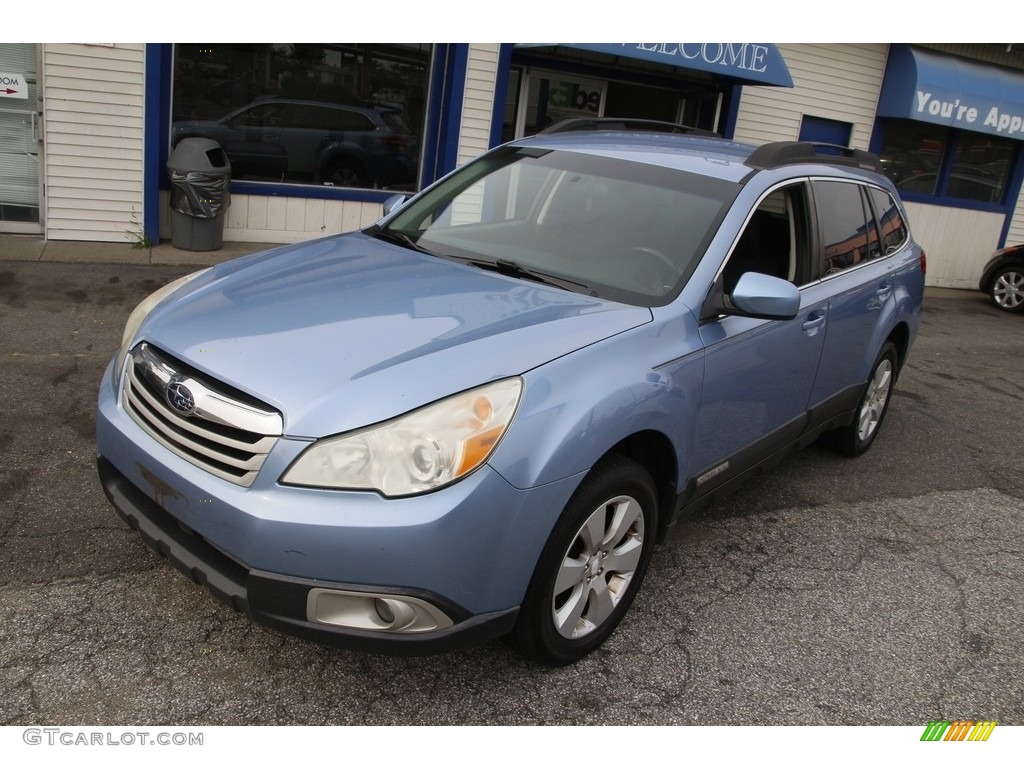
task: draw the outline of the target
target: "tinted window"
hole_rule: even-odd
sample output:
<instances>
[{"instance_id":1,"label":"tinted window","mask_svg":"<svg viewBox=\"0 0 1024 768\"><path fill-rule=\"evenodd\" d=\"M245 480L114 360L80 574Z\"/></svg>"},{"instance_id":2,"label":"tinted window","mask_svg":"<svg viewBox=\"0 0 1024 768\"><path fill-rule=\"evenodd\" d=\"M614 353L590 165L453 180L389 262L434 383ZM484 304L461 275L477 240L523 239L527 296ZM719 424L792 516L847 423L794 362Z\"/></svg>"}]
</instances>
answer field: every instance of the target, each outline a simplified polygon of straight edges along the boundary
<instances>
[{"instance_id":1,"label":"tinted window","mask_svg":"<svg viewBox=\"0 0 1024 768\"><path fill-rule=\"evenodd\" d=\"M909 233L898 206L895 201L888 193L876 188L870 188L869 192L878 220L882 243L883 254L887 255L896 251L907 241Z\"/></svg>"},{"instance_id":2,"label":"tinted window","mask_svg":"<svg viewBox=\"0 0 1024 768\"><path fill-rule=\"evenodd\" d=\"M866 261L870 256L867 219L860 184L820 181L814 184L824 258L824 274L832 274Z\"/></svg>"}]
</instances>

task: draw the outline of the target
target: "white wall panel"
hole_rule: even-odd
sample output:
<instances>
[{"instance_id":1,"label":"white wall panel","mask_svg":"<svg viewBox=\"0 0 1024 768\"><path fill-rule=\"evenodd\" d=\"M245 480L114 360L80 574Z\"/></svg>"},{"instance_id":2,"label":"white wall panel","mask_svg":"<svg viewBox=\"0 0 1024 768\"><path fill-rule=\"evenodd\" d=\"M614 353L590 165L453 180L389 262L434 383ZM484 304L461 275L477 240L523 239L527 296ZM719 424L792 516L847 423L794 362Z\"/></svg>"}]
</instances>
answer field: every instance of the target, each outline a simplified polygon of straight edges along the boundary
<instances>
[{"instance_id":1,"label":"white wall panel","mask_svg":"<svg viewBox=\"0 0 1024 768\"><path fill-rule=\"evenodd\" d=\"M457 164L461 165L487 150L489 146L494 99L494 92L497 75L499 44L470 44L469 49Z\"/></svg>"},{"instance_id":2,"label":"white wall panel","mask_svg":"<svg viewBox=\"0 0 1024 768\"><path fill-rule=\"evenodd\" d=\"M46 193L44 218L46 237L53 240L130 241L141 235L143 215L143 184L145 45L120 43L113 46L74 44L43 44L42 51L45 167Z\"/></svg>"},{"instance_id":3,"label":"white wall panel","mask_svg":"<svg viewBox=\"0 0 1024 768\"><path fill-rule=\"evenodd\" d=\"M1024 243L1024 195L1019 195L1016 208L1010 226L1006 243L1008 245Z\"/></svg>"},{"instance_id":4,"label":"white wall panel","mask_svg":"<svg viewBox=\"0 0 1024 768\"><path fill-rule=\"evenodd\" d=\"M976 289L982 268L997 246L1004 221L1004 215L916 203L907 203L906 207L913 236L923 247L927 255L927 285L939 287Z\"/></svg>"},{"instance_id":5,"label":"white wall panel","mask_svg":"<svg viewBox=\"0 0 1024 768\"><path fill-rule=\"evenodd\" d=\"M862 148L868 147L888 51L888 44L785 44L778 46L794 79L794 88L743 86L735 139L760 145L765 142L798 139L802 117L806 115L852 123L852 145Z\"/></svg>"},{"instance_id":6,"label":"white wall panel","mask_svg":"<svg viewBox=\"0 0 1024 768\"><path fill-rule=\"evenodd\" d=\"M224 242L290 243L365 228L378 220L383 212L380 203L241 195L233 195L225 220ZM169 193L161 192L162 211L160 229L162 239L171 239Z\"/></svg>"}]
</instances>

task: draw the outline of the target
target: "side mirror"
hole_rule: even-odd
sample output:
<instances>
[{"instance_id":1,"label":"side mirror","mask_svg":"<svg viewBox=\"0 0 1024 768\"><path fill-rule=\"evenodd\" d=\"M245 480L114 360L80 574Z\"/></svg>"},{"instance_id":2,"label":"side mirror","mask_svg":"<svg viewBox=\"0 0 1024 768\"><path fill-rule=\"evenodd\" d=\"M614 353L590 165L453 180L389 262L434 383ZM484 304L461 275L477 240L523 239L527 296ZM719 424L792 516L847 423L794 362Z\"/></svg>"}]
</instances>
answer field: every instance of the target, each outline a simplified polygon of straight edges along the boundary
<instances>
[{"instance_id":1,"label":"side mirror","mask_svg":"<svg viewBox=\"0 0 1024 768\"><path fill-rule=\"evenodd\" d=\"M408 199L407 195L399 194L395 194L385 200L383 207L383 215L387 216L393 213L403 206Z\"/></svg>"},{"instance_id":2,"label":"side mirror","mask_svg":"<svg viewBox=\"0 0 1024 768\"><path fill-rule=\"evenodd\" d=\"M733 313L756 318L786 320L795 318L800 308L800 297L798 289L789 281L756 272L748 272L741 276L729 298L738 312Z\"/></svg>"}]
</instances>

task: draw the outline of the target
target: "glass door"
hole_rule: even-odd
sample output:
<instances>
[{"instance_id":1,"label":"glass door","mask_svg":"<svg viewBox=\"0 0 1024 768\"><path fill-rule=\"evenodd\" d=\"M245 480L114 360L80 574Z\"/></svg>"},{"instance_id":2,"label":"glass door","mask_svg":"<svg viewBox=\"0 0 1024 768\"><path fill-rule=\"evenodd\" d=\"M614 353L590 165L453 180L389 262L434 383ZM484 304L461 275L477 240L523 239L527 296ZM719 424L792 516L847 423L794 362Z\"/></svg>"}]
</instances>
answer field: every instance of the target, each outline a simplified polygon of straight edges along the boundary
<instances>
[{"instance_id":1,"label":"glass door","mask_svg":"<svg viewBox=\"0 0 1024 768\"><path fill-rule=\"evenodd\" d=\"M589 80L566 74L527 71L520 81L520 95L515 136L532 135L554 123L573 117L599 117L603 115L607 83L602 81Z\"/></svg>"},{"instance_id":2,"label":"glass door","mask_svg":"<svg viewBox=\"0 0 1024 768\"><path fill-rule=\"evenodd\" d=\"M0 48L0 233L40 233L40 162L41 128L38 111L38 80L37 47L35 43L21 44L1 43Z\"/></svg>"}]
</instances>

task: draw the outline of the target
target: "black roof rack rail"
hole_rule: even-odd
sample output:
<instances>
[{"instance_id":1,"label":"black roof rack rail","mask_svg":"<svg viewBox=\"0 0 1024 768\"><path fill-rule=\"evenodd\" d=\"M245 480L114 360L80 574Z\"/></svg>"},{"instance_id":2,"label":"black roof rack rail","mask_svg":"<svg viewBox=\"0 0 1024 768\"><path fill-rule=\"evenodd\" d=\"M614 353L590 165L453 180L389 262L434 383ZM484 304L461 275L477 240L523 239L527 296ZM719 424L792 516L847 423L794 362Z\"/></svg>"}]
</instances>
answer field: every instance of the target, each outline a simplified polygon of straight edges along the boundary
<instances>
[{"instance_id":1,"label":"black roof rack rail","mask_svg":"<svg viewBox=\"0 0 1024 768\"><path fill-rule=\"evenodd\" d=\"M798 163L816 163L832 165L847 165L880 172L882 167L880 158L876 155L863 150L820 142L798 141L781 141L758 146L746 159L745 164L750 167L763 170Z\"/></svg>"},{"instance_id":2,"label":"black roof rack rail","mask_svg":"<svg viewBox=\"0 0 1024 768\"><path fill-rule=\"evenodd\" d=\"M546 135L576 131L640 131L681 134L719 138L723 138L715 132L690 126L663 121L643 119L625 118L611 118L607 117L599 118L581 117L564 119L541 130L537 135Z\"/></svg>"}]
</instances>

